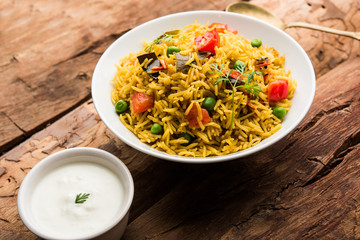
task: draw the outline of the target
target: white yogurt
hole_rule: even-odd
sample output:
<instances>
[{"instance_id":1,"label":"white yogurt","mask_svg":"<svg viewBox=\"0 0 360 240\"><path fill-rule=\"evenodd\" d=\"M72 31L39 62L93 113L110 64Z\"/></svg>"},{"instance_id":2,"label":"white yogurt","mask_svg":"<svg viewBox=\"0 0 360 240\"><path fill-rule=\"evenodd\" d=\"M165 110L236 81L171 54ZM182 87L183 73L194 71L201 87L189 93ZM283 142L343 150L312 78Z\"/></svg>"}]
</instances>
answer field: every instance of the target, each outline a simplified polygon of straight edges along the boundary
<instances>
[{"instance_id":1,"label":"white yogurt","mask_svg":"<svg viewBox=\"0 0 360 240\"><path fill-rule=\"evenodd\" d=\"M121 209L124 196L124 188L118 176L109 169L99 164L88 162L75 162L66 164L50 171L40 180L34 190L31 200L31 207L35 223L47 233L58 238L75 238L78 236L82 236L86 233L93 233L103 228L111 222ZM90 194L84 203L80 204L75 203L76 196L81 193L86 193Z\"/></svg>"}]
</instances>

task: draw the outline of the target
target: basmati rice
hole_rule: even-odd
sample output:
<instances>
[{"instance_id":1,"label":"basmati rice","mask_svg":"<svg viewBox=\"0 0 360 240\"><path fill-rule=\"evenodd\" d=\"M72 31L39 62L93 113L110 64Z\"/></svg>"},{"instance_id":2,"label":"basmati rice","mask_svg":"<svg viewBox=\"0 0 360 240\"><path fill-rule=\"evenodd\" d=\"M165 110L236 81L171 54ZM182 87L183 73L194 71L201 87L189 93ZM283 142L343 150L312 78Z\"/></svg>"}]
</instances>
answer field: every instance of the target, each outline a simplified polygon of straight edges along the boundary
<instances>
[{"instance_id":1,"label":"basmati rice","mask_svg":"<svg viewBox=\"0 0 360 240\"><path fill-rule=\"evenodd\" d=\"M220 39L220 46L215 48L215 55L201 60L194 42L195 36L204 35L209 29L208 25L203 25L196 23L185 27L185 31L168 41L163 41L152 46L153 50L159 59L165 59L168 69L160 71L157 79L153 79L143 69L151 61L144 61L141 65L137 59L137 56L147 53L145 49L137 53L132 53L122 58L117 66L117 72L113 80L114 86L111 95L113 104L120 100L124 100L130 103L130 110L119 115L119 120L143 142L149 144L154 148L169 154L176 154L182 156L197 157L218 156L236 152L252 147L281 129L281 120L272 114L272 109L277 106L283 106L288 112L296 87L296 82L292 79L290 71L285 71L285 57L280 55L275 49L264 44L259 48L251 46L250 41L241 36L229 32L219 33ZM250 94L243 89L236 92L232 97L233 89L227 89L224 82L215 83L220 74L213 69L214 64L228 70L236 60L240 60L246 64L246 73L261 71L262 75L254 74L254 81L261 89L258 98ZM205 98L210 96L216 99L214 110L210 112L211 122L202 124L202 113L197 119L199 127L189 128L186 116L194 104L201 114L201 105ZM274 103L268 103L267 84L280 79L287 80L289 84L287 98ZM131 97L135 91L145 93L154 97L154 106L142 113L133 113ZM175 46L181 49L180 55L192 55L187 62L190 68L181 72L177 72L176 64L177 60L174 54L167 56L166 50L168 46ZM268 66L260 69L256 66L256 59L267 57L272 63ZM163 128L162 134L152 134L150 130L153 123L159 123ZM178 136L182 133L187 133L194 137L194 141L185 147L186 140ZM234 96L234 119L232 120L233 107L232 102ZM144 43L146 47L152 43Z\"/></svg>"}]
</instances>

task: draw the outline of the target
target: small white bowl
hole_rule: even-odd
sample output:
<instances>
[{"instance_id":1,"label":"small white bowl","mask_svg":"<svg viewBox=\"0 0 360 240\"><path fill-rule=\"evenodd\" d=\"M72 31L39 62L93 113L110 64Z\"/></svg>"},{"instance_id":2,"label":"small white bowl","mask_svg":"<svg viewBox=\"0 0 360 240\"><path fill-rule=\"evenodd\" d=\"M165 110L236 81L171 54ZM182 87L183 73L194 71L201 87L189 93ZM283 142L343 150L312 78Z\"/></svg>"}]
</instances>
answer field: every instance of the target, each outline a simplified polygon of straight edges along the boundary
<instances>
[{"instance_id":1,"label":"small white bowl","mask_svg":"<svg viewBox=\"0 0 360 240\"><path fill-rule=\"evenodd\" d=\"M17 201L18 212L23 222L29 230L38 236L45 239L120 239L124 232L128 222L129 210L133 199L134 191L134 184L131 174L124 163L120 161L117 157L103 150L93 148L79 147L60 151L49 156L39 162L25 177L19 189ZM92 232L85 232L82 234L71 237L58 236L50 232L39 223L34 216L34 209L32 209L32 199L34 191L39 184L41 180L44 180L48 173L54 171L60 167L69 165L75 163L83 164L85 162L90 163L94 163L111 171L121 184L123 189L123 199L118 211L102 228ZM48 199L44 199L44 201L51 201L51 195Z\"/></svg>"},{"instance_id":2,"label":"small white bowl","mask_svg":"<svg viewBox=\"0 0 360 240\"><path fill-rule=\"evenodd\" d=\"M96 65L92 80L92 95L95 107L100 117L109 129L118 137L127 144L140 151L156 157L172 161L187 163L205 163L220 162L238 158L250 155L268 147L281 139L289 133L297 126L307 113L312 103L315 93L315 76L313 67L309 58L306 53L298 43L291 37L283 31L263 21L247 16L235 13L216 11L189 11L170 15L158 18L143 24L133 29L122 36L113 43L103 54ZM111 81L115 75L116 71L115 63L118 64L121 58L131 53L135 53L139 51L143 48L143 40L150 42L157 37L167 31L186 26L194 23L195 19L202 24L217 22L227 24L240 32L238 34L243 36L248 39L260 38L264 44L276 49L281 55L285 55L285 66L287 70L291 69L292 76L297 82L297 88L294 96L292 100L292 106L285 118L279 131L255 146L248 149L231 154L204 158L198 157L186 157L175 155L171 155L151 148L151 146L141 142L134 134L123 125L115 111L112 103L110 94L113 87Z\"/></svg>"}]
</instances>

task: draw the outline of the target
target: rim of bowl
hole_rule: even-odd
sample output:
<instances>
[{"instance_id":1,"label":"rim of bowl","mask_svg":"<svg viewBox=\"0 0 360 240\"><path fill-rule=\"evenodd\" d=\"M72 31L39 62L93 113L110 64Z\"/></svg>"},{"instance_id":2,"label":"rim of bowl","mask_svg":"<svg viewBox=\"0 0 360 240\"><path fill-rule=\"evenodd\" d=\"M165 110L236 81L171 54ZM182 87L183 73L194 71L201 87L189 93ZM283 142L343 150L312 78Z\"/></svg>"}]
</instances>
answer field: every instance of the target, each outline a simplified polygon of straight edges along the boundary
<instances>
[{"instance_id":1,"label":"rim of bowl","mask_svg":"<svg viewBox=\"0 0 360 240\"><path fill-rule=\"evenodd\" d=\"M76 239L88 239L97 237L105 233L117 225L126 215L128 213L132 203L134 195L134 184L132 176L129 170L121 160L114 155L104 150L88 147L78 147L74 148L61 150L50 155L39 162L27 173L20 186L17 199L17 207L20 218L26 227L32 232L38 236L45 239L53 239L54 236L44 233L31 222L26 211L24 209L26 206L25 190L32 189L36 186L29 186L31 178L36 177L37 174L41 173L45 170L52 169L51 165L58 163L63 159L79 156L94 156L113 163L119 168L128 182L128 198L125 199L125 203L123 208L118 216L116 216L112 222L102 229L92 233L77 237ZM117 172L104 165L107 168L116 173ZM102 162L96 162L98 164L103 166ZM66 238L70 240L74 238Z\"/></svg>"},{"instance_id":2,"label":"rim of bowl","mask_svg":"<svg viewBox=\"0 0 360 240\"><path fill-rule=\"evenodd\" d=\"M91 91L95 108L100 117L107 127L120 139L128 145L142 152L155 157L175 162L197 164L222 162L242 158L260 151L274 144L283 138L296 128L297 126L303 119L311 107L315 95L316 87L316 77L312 63L308 55L298 42L284 31L268 23L253 17L237 13L213 10L200 10L196 11L188 11L166 15L146 22L135 27L118 38L106 49L96 64L93 74L91 87ZM177 155L173 155L154 149L150 151L144 148L140 145L131 141L124 137L115 130L107 120L104 113L101 111L101 107L96 100L96 94L94 94L95 89L94 84L94 78L97 74L99 64L117 43L121 39L125 37L133 31L139 28L143 28L156 22L160 22L165 19L182 15L192 15L194 14L207 14L230 15L240 19L243 18L262 24L270 28L278 34L282 35L293 44L295 44L299 50L303 55L304 59L310 67L311 83L311 91L310 100L304 108L303 113L292 123L290 127L283 132L278 134L276 138L266 142L261 145L257 145L241 151L220 156L198 157L186 157ZM133 134L130 130L126 129L132 134ZM119 61L122 56L119 56Z\"/></svg>"}]
</instances>

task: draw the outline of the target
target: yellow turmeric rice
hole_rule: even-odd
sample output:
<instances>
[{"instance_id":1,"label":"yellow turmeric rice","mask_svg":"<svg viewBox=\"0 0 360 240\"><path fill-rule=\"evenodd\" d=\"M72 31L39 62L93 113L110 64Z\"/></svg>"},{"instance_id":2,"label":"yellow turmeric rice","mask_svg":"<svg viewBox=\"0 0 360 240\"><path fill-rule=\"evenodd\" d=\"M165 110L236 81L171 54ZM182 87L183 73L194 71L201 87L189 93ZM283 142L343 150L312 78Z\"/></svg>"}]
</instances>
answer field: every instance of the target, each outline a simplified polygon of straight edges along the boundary
<instances>
[{"instance_id":1,"label":"yellow turmeric rice","mask_svg":"<svg viewBox=\"0 0 360 240\"><path fill-rule=\"evenodd\" d=\"M139 52L130 54L122 58L117 66L117 71L113 80L112 101L115 105L119 101L126 103L119 112L119 120L143 142L149 144L154 148L169 154L192 157L218 156L236 152L252 147L279 130L284 116L289 109L296 87L296 82L292 79L290 71L285 71L285 57L280 55L277 51L256 39L252 41L244 38L235 30L224 24L201 25L196 22L182 29L166 32L152 42L144 42L144 49Z\"/></svg>"}]
</instances>

